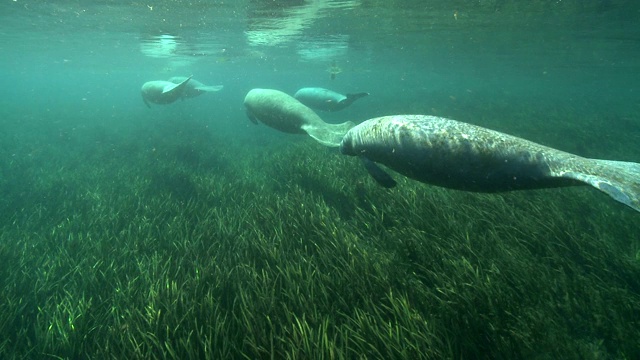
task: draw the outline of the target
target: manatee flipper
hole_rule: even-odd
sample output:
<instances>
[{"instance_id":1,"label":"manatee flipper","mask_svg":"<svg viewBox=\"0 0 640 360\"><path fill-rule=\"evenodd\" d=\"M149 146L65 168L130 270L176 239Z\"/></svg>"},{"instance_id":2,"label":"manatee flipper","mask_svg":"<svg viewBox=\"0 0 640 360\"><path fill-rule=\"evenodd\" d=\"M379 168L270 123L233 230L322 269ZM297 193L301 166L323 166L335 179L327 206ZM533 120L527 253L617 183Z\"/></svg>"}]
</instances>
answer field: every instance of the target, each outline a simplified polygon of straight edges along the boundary
<instances>
[{"instance_id":1,"label":"manatee flipper","mask_svg":"<svg viewBox=\"0 0 640 360\"><path fill-rule=\"evenodd\" d=\"M148 108L152 108L151 107L149 103L146 98L145 99L143 95L143 101Z\"/></svg>"},{"instance_id":2,"label":"manatee flipper","mask_svg":"<svg viewBox=\"0 0 640 360\"><path fill-rule=\"evenodd\" d=\"M559 172L556 176L574 179L586 183L607 194L615 200L624 204L632 208L637 211L640 211L640 163L593 159L583 159L587 162L576 171L569 171Z\"/></svg>"},{"instance_id":3,"label":"manatee flipper","mask_svg":"<svg viewBox=\"0 0 640 360\"><path fill-rule=\"evenodd\" d=\"M361 98L369 95L369 93L363 92L364 93L346 94L345 95L346 97L347 98L340 102L345 104L345 107L351 104L355 101Z\"/></svg>"},{"instance_id":4,"label":"manatee flipper","mask_svg":"<svg viewBox=\"0 0 640 360\"><path fill-rule=\"evenodd\" d=\"M246 109L246 114L250 121L255 124L258 125L258 120L254 114L248 109Z\"/></svg>"},{"instance_id":5,"label":"manatee flipper","mask_svg":"<svg viewBox=\"0 0 640 360\"><path fill-rule=\"evenodd\" d=\"M205 92L216 92L222 90L224 86L223 85L219 85L211 86L204 85L202 86L196 86L194 89Z\"/></svg>"},{"instance_id":6,"label":"manatee flipper","mask_svg":"<svg viewBox=\"0 0 640 360\"><path fill-rule=\"evenodd\" d=\"M339 147L343 137L349 130L355 126L354 122L349 121L339 124L321 123L305 124L300 127L311 137L323 145L330 147Z\"/></svg>"},{"instance_id":7,"label":"manatee flipper","mask_svg":"<svg viewBox=\"0 0 640 360\"><path fill-rule=\"evenodd\" d=\"M168 96L174 97L175 95L175 99L179 98L183 101L185 91L187 87L188 82L191 80L192 76L189 76L179 83L168 83L162 90L162 94L172 94Z\"/></svg>"},{"instance_id":8,"label":"manatee flipper","mask_svg":"<svg viewBox=\"0 0 640 360\"><path fill-rule=\"evenodd\" d=\"M190 78L187 78L186 80L181 83L177 84L169 84L164 87L162 91L163 94L168 93L175 91L182 91L186 85Z\"/></svg>"},{"instance_id":9,"label":"manatee flipper","mask_svg":"<svg viewBox=\"0 0 640 360\"><path fill-rule=\"evenodd\" d=\"M381 168L374 162L367 158L363 156L359 156L364 166L367 171L376 182L380 185L386 188L392 188L396 186L396 181L385 171Z\"/></svg>"}]
</instances>

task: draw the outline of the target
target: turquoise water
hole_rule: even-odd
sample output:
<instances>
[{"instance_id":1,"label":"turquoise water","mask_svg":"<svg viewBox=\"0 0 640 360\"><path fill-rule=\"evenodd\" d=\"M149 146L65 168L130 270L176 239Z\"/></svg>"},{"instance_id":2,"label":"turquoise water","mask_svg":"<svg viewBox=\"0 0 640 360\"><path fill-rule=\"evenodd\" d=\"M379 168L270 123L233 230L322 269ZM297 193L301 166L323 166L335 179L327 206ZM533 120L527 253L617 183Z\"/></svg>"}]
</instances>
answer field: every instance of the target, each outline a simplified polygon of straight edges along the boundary
<instances>
[{"instance_id":1,"label":"turquoise water","mask_svg":"<svg viewBox=\"0 0 640 360\"><path fill-rule=\"evenodd\" d=\"M327 122L359 121L391 114L425 114L442 116L494 129L587 157L640 162L640 6L632 1L601 0L573 1L369 1L365 0L231 1L44 1L14 0L0 3L0 212L3 241L4 278L22 278L10 269L31 264L14 256L11 236L20 236L21 257L39 240L56 243L56 230L76 219L74 234L101 234L89 221L97 214L131 211L131 218L140 221L140 199L175 199L186 207L201 200L205 206L236 202L237 193L271 191L283 198L299 186L327 202L345 223L376 209L390 207L389 213L421 213L391 204L390 199L411 198L416 208L431 208L431 203L408 193L440 191L411 181L401 183L406 188L390 194L377 191L364 172L335 151L319 147L306 137L280 133L248 121L243 104L244 95L253 88L273 88L292 94L301 87L323 87L344 93L367 92L371 94L338 113L318 113ZM602 260L613 272L611 283L638 305L638 262L637 213L592 190L569 190L483 197L444 191L439 199L455 197L454 217L467 206L480 206L484 201L505 203L513 213L505 219L499 211L475 217L480 222L503 221L531 241L552 242L556 241L527 230L526 210L529 203L553 209L564 216L551 226L557 234L575 234L586 239L616 240L615 260ZM224 85L221 91L165 105L144 106L139 90L144 82L188 75L208 85ZM602 335L575 335L593 346L593 353L632 357L640 352L637 339L622 346L613 340L609 327ZM402 222L397 218L359 227L374 244L369 252L388 250L384 244L405 239L372 231ZM2 331L6 334L23 327L31 340L37 338L27 320L6 321ZM39 297L26 301L29 314L14 317L36 321L39 307L46 308ZM233 200L202 200L204 182ZM317 172L331 173L331 165L347 177L339 186ZM616 320L638 315L638 308L612 308ZM0 341L0 350L26 349L39 341L33 340L28 345ZM472 346L456 345L450 355L470 355ZM313 156L328 160L329 167L304 163ZM406 221L428 240L429 231L412 223L415 219ZM251 357L265 356L265 352L234 349ZM418 310L425 318L439 315L426 307ZM351 194L368 203L348 204ZM145 196L132 195L138 185L145 190ZM429 302L409 293L415 304ZM171 216L180 216L180 207L171 207ZM31 290L13 290L17 299ZM575 251L599 250L595 244ZM532 250L533 259L547 257ZM434 232L436 238L446 239L447 234ZM481 232L466 237L485 239ZM45 346L36 351L56 353ZM407 275L419 272L408 265ZM588 269L590 263L572 259ZM230 186L239 181L243 189ZM402 259L403 266L414 260Z\"/></svg>"},{"instance_id":2,"label":"turquoise water","mask_svg":"<svg viewBox=\"0 0 640 360\"><path fill-rule=\"evenodd\" d=\"M91 137L112 132L122 136L148 131L158 124L191 121L235 145L274 139L296 141L247 122L242 103L245 94L254 87L273 88L293 94L298 88L310 86L324 87L344 93L368 91L371 95L340 112L320 114L326 122L361 121L377 116L408 113L438 115L502 131L583 156L638 161L638 61L640 49L637 8L625 1L541 1L531 5L508 1L410 2L353 1L267 2L162 2L155 5L144 4L11 1L2 5L2 36L0 65L5 85L0 91L5 158L26 159L44 143L67 138L101 147L109 146ZM208 85L224 85L223 91L166 106L144 107L138 90L144 82L190 75ZM341 70L333 80L329 71L333 64ZM67 149L72 152L84 152L80 146Z\"/></svg>"},{"instance_id":3,"label":"turquoise water","mask_svg":"<svg viewBox=\"0 0 640 360\"><path fill-rule=\"evenodd\" d=\"M132 5L113 2L96 3L15 1L2 4L2 65L5 86L2 91L3 109L10 113L46 117L44 110L66 113L62 122L92 124L86 118L107 119L110 126L140 124L181 111L198 118L208 117L211 124L239 133L243 94L253 87L275 88L292 93L302 86L320 86L343 92L367 91L373 95L356 107L326 117L330 120L352 119L357 122L384 114L415 112L436 114L480 124L517 130L522 124L512 124L509 115L534 108L540 112L530 125L552 133L558 124L549 124L542 115L555 109L581 117L634 118L637 108L638 11L627 2L606 1L570 2L543 1L528 5L515 2L390 2L348 1L276 2L161 2L154 6L141 3ZM139 88L145 81L192 74L205 83L226 85L223 92L194 101L149 111L140 105ZM343 70L333 81L326 71L334 61ZM498 105L505 113L485 109L477 103Z\"/></svg>"}]
</instances>

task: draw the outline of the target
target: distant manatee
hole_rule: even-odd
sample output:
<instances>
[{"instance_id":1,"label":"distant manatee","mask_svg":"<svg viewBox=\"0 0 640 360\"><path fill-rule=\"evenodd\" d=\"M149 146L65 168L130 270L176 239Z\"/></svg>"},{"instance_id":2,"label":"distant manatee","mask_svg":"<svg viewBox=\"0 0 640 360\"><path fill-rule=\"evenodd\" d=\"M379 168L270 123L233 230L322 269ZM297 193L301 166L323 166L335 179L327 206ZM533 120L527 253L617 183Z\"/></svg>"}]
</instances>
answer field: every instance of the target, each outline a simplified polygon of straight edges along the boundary
<instances>
[{"instance_id":1,"label":"distant manatee","mask_svg":"<svg viewBox=\"0 0 640 360\"><path fill-rule=\"evenodd\" d=\"M174 102L183 96L185 89L191 78L190 76L183 81L177 84L167 81L157 80L144 83L141 89L141 93L144 103L150 108L150 103L161 104L169 104Z\"/></svg>"},{"instance_id":2,"label":"distant manatee","mask_svg":"<svg viewBox=\"0 0 640 360\"><path fill-rule=\"evenodd\" d=\"M182 97L191 98L196 97L202 94L209 92L215 92L219 91L223 89L223 85L208 86L192 78L188 83ZM182 82L188 78L184 77L177 76L169 79L169 81L173 83L178 84Z\"/></svg>"},{"instance_id":3,"label":"distant manatee","mask_svg":"<svg viewBox=\"0 0 640 360\"><path fill-rule=\"evenodd\" d=\"M502 133L477 126L439 117L419 115L397 115L370 119L352 128L344 137L340 146L341 153L363 158L370 174L383 186L391 187L396 183L372 162L380 163L408 177L422 182L455 189L479 192L496 192L581 185L590 185L635 210L640 212L640 163L585 158Z\"/></svg>"},{"instance_id":4,"label":"distant manatee","mask_svg":"<svg viewBox=\"0 0 640 360\"><path fill-rule=\"evenodd\" d=\"M335 147L339 146L340 142L347 131L355 125L350 121L340 124L330 124L326 123L312 110L294 98L283 92L277 90L267 89L252 89L246 96L244 102L250 120L257 124L259 121L273 128L286 133L299 134L307 134L325 146Z\"/></svg>"},{"instance_id":5,"label":"distant manatee","mask_svg":"<svg viewBox=\"0 0 640 360\"><path fill-rule=\"evenodd\" d=\"M349 94L344 95L327 89L315 87L309 87L307 88L302 88L295 93L294 97L304 104L316 110L328 111L332 112L341 110L351 105L355 101L370 94L365 92L361 93Z\"/></svg>"}]
</instances>

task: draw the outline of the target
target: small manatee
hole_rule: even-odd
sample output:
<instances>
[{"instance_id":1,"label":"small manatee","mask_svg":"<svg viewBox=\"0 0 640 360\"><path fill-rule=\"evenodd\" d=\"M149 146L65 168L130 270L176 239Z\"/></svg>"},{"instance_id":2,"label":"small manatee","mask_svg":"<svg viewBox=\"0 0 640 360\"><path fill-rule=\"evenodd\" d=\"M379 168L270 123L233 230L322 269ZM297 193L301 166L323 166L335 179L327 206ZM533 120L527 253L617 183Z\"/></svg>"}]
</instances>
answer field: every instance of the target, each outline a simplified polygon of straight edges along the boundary
<instances>
[{"instance_id":1,"label":"small manatee","mask_svg":"<svg viewBox=\"0 0 640 360\"><path fill-rule=\"evenodd\" d=\"M144 83L141 89L141 93L144 103L150 108L150 103L161 104L169 104L174 102L183 96L187 85L192 77L189 77L177 84L172 82L159 80L151 81Z\"/></svg>"},{"instance_id":2,"label":"small manatee","mask_svg":"<svg viewBox=\"0 0 640 360\"><path fill-rule=\"evenodd\" d=\"M304 104L316 110L319 110L332 112L341 110L351 105L355 101L361 98L369 95L369 93L363 92L362 93L348 94L344 95L327 89L315 87L301 88L295 93L294 97Z\"/></svg>"}]
</instances>

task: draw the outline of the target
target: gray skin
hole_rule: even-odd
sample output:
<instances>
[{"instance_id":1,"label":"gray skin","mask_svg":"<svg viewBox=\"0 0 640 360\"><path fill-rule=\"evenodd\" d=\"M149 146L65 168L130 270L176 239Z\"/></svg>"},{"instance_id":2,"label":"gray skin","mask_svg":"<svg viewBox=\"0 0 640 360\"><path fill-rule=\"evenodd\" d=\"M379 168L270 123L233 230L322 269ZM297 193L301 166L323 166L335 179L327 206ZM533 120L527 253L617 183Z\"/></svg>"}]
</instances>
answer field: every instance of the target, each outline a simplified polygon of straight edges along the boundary
<instances>
[{"instance_id":1,"label":"gray skin","mask_svg":"<svg viewBox=\"0 0 640 360\"><path fill-rule=\"evenodd\" d=\"M191 98L199 96L205 93L211 92L215 92L219 91L223 89L223 85L218 85L212 86L206 85L192 78L187 84L184 92L183 93L183 98ZM177 76L169 79L169 82L176 84L180 83L187 79L187 77Z\"/></svg>"},{"instance_id":2,"label":"gray skin","mask_svg":"<svg viewBox=\"0 0 640 360\"><path fill-rule=\"evenodd\" d=\"M364 93L348 94L344 95L327 89L314 87L310 87L308 88L302 88L295 93L294 97L304 104L316 110L327 111L332 112L341 110L351 105L355 101L370 94L363 92Z\"/></svg>"},{"instance_id":3,"label":"gray skin","mask_svg":"<svg viewBox=\"0 0 640 360\"><path fill-rule=\"evenodd\" d=\"M343 154L363 157L369 161L380 163L408 177L422 182L455 189L479 192L496 192L581 185L590 185L635 210L640 212L640 164L636 163L585 158L492 130L453 120L431 116L417 115L398 115L370 119L352 128L343 138L339 149ZM380 183L385 185L385 179L378 179L381 169L369 170L370 174Z\"/></svg>"},{"instance_id":4,"label":"gray skin","mask_svg":"<svg viewBox=\"0 0 640 360\"><path fill-rule=\"evenodd\" d=\"M312 110L294 98L287 94L277 90L267 89L252 89L246 96L244 102L249 119L256 124L260 122L282 132L294 134L307 134L325 146L337 147L347 131L355 125L351 122L347 122L340 124L330 124L326 123Z\"/></svg>"},{"instance_id":5,"label":"gray skin","mask_svg":"<svg viewBox=\"0 0 640 360\"><path fill-rule=\"evenodd\" d=\"M190 76L178 84L167 81L157 80L144 83L141 89L141 94L144 102L150 109L150 103L161 104L170 104L182 97L187 85L191 78Z\"/></svg>"}]
</instances>

